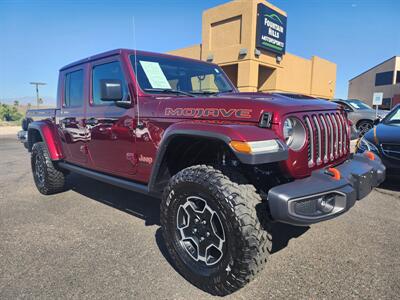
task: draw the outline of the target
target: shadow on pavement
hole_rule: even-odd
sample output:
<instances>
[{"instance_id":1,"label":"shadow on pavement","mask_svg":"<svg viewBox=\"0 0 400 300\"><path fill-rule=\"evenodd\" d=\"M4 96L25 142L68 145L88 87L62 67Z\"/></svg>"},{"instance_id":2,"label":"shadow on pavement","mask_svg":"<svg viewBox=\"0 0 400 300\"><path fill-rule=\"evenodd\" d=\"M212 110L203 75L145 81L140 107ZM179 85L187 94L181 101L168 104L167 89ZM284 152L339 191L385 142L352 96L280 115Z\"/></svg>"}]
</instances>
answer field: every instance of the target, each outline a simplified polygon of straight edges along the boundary
<instances>
[{"instance_id":1,"label":"shadow on pavement","mask_svg":"<svg viewBox=\"0 0 400 300\"><path fill-rule=\"evenodd\" d=\"M390 176L378 187L381 189L383 189L393 191L400 191L400 176Z\"/></svg>"},{"instance_id":2,"label":"shadow on pavement","mask_svg":"<svg viewBox=\"0 0 400 300\"><path fill-rule=\"evenodd\" d=\"M272 223L271 225L272 245L271 254L275 253L285 248L288 244L291 239L299 237L311 228L308 226L294 226L282 223Z\"/></svg>"},{"instance_id":3,"label":"shadow on pavement","mask_svg":"<svg viewBox=\"0 0 400 300\"><path fill-rule=\"evenodd\" d=\"M156 225L160 226L160 213L159 208L160 202L158 199L130 191L97 181L93 179L72 173L67 178L67 188L89 198L144 220L146 226ZM275 253L285 248L291 239L299 237L307 231L310 227L303 227L293 226L281 223L271 223L271 232L273 243L271 253ZM161 252L168 261L173 265L169 256L161 233L161 229L158 229L155 236L157 244Z\"/></svg>"},{"instance_id":4,"label":"shadow on pavement","mask_svg":"<svg viewBox=\"0 0 400 300\"><path fill-rule=\"evenodd\" d=\"M159 208L160 202L158 199L110 185L105 183L100 182L90 178L72 173L67 178L67 189L72 190L91 199L112 207L144 220L146 226L156 225L160 225L160 219Z\"/></svg>"}]
</instances>

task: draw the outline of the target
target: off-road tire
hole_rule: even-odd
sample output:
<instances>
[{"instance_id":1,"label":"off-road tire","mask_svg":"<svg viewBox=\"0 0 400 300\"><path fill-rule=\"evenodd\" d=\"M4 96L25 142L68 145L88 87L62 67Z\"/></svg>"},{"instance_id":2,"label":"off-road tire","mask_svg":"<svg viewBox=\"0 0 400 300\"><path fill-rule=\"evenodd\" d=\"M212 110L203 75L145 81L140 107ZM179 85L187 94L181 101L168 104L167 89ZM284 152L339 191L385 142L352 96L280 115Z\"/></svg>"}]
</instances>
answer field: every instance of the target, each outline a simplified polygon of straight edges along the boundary
<instances>
[{"instance_id":1,"label":"off-road tire","mask_svg":"<svg viewBox=\"0 0 400 300\"><path fill-rule=\"evenodd\" d=\"M220 171L205 165L199 165L186 168L172 177L163 194L160 217L163 235L168 251L178 271L190 282L203 290L215 295L223 296L232 293L241 288L249 282L263 269L271 248L271 237L266 228L260 224L266 224L262 219L266 214L262 207L261 199L252 185L235 183ZM187 195L195 195L207 198L207 204L212 205L219 215L225 231L226 241L226 251L216 265L208 268L201 267L197 270L185 260L176 238L177 232L177 211L180 203Z\"/></svg>"},{"instance_id":2,"label":"off-road tire","mask_svg":"<svg viewBox=\"0 0 400 300\"><path fill-rule=\"evenodd\" d=\"M31 163L32 171L35 184L41 194L48 195L60 192L64 190L65 184L65 174L60 170L56 168L54 164L50 158L47 148L44 142L37 142L32 146ZM39 171L40 175L39 177L37 169L37 164L41 164L41 167Z\"/></svg>"}]
</instances>

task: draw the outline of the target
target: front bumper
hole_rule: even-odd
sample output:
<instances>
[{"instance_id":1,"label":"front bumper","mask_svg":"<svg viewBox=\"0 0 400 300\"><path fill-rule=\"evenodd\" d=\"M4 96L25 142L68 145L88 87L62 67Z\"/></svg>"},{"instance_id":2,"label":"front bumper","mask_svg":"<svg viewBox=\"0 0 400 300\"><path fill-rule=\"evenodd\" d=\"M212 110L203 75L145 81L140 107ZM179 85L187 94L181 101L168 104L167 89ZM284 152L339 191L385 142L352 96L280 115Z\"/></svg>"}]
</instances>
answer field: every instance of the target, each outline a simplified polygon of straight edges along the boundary
<instances>
[{"instance_id":1,"label":"front bumper","mask_svg":"<svg viewBox=\"0 0 400 300\"><path fill-rule=\"evenodd\" d=\"M304 226L334 218L349 210L356 202L369 194L373 188L377 186L385 180L386 169L377 155L372 161L363 154L353 154L350 159L335 168L340 172L341 176L339 180L336 180L323 169L314 171L310 177L298 180L272 188L268 194L268 202L272 218L277 221L300 226Z\"/></svg>"}]
</instances>

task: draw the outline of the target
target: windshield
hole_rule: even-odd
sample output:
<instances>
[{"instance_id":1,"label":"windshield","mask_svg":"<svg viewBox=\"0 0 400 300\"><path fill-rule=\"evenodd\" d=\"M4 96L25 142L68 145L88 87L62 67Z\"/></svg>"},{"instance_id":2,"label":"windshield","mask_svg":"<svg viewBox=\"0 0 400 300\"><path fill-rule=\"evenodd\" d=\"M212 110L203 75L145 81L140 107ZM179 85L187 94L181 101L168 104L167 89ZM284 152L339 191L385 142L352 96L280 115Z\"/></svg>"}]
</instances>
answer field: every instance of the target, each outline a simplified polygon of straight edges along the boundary
<instances>
[{"instance_id":1,"label":"windshield","mask_svg":"<svg viewBox=\"0 0 400 300\"><path fill-rule=\"evenodd\" d=\"M347 100L346 103L348 103L353 109L358 110L371 110L372 108L360 100Z\"/></svg>"},{"instance_id":2,"label":"windshield","mask_svg":"<svg viewBox=\"0 0 400 300\"><path fill-rule=\"evenodd\" d=\"M198 62L184 59L164 57L144 55L136 55L137 65L137 75L139 84L141 89L149 93L159 93L172 92L183 95L188 92L193 95L200 94L213 94L233 91L234 87L229 82L226 76L221 69L217 66L206 63ZM134 70L135 68L135 56L131 55L130 59Z\"/></svg>"},{"instance_id":3,"label":"windshield","mask_svg":"<svg viewBox=\"0 0 400 300\"><path fill-rule=\"evenodd\" d=\"M383 121L384 124L400 124L400 106L399 106L392 111L391 111Z\"/></svg>"}]
</instances>

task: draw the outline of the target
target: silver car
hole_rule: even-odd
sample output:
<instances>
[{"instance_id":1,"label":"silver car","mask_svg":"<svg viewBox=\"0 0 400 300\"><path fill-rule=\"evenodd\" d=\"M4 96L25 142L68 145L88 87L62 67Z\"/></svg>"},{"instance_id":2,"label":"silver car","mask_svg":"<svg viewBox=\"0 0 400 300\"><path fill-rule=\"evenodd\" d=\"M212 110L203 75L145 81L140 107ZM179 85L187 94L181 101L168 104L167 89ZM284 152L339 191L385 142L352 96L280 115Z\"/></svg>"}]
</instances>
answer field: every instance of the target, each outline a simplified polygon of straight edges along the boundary
<instances>
[{"instance_id":1,"label":"silver car","mask_svg":"<svg viewBox=\"0 0 400 300\"><path fill-rule=\"evenodd\" d=\"M371 107L360 100L356 99L350 99L346 100L340 99L335 99L331 101L341 104L347 112L349 118L353 123L361 136L363 135L373 127L373 123L376 118L377 120L376 114L376 110ZM378 118L381 119L385 117L389 112L384 110L378 110Z\"/></svg>"}]
</instances>

